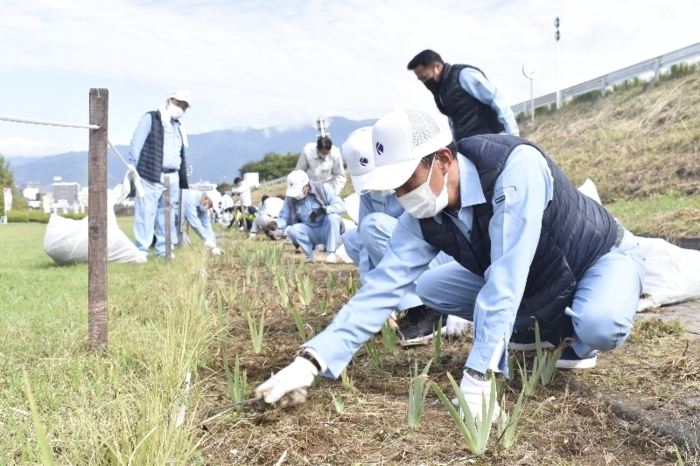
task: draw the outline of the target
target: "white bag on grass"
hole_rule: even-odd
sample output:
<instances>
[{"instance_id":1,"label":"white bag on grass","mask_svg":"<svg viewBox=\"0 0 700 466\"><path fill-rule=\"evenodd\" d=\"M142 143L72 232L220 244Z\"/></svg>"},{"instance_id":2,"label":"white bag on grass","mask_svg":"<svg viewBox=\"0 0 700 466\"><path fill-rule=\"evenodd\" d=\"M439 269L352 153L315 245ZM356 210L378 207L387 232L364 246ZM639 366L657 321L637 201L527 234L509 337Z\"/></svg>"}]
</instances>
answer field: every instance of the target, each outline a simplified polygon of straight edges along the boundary
<instances>
[{"instance_id":1,"label":"white bag on grass","mask_svg":"<svg viewBox=\"0 0 700 466\"><path fill-rule=\"evenodd\" d=\"M52 214L48 223L44 240L44 250L54 261L58 265L66 265L76 263L88 263L88 217L81 220L69 219ZM121 230L118 225L114 211L114 205L128 195L128 180L108 191L107 234L108 238L108 261L125 263L127 262L146 263L147 255L139 250Z\"/></svg>"}]
</instances>

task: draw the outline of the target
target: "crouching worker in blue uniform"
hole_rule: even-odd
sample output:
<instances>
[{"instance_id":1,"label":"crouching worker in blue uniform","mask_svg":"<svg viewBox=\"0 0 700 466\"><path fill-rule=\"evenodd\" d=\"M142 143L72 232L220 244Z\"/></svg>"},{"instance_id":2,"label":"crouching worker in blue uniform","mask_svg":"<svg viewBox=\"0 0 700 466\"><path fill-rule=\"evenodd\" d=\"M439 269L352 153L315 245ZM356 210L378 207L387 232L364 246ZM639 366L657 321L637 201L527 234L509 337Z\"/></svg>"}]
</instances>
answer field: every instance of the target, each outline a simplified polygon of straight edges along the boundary
<instances>
[{"instance_id":1,"label":"crouching worker in blue uniform","mask_svg":"<svg viewBox=\"0 0 700 466\"><path fill-rule=\"evenodd\" d=\"M200 191L187 189L183 191L182 202L183 200L183 214L184 218L190 225L194 231L204 242L205 246L209 248L213 255L220 255L223 251L217 247L215 235L211 225L210 208L218 215L220 212L220 204L222 196L216 189L204 192ZM183 242L187 243L189 242L183 235Z\"/></svg>"},{"instance_id":2,"label":"crouching worker in blue uniform","mask_svg":"<svg viewBox=\"0 0 700 466\"><path fill-rule=\"evenodd\" d=\"M325 263L337 263L337 258L335 253L340 236L344 233L344 225L340 216L345 212L345 205L333 189L325 185L320 181L310 181L308 176L304 171L296 170L288 175L285 203L276 222L279 229L284 229L288 226L287 234L292 242L300 247L306 255L306 262L315 262L316 258L315 245L324 244L326 249Z\"/></svg>"},{"instance_id":3,"label":"crouching worker in blue uniform","mask_svg":"<svg viewBox=\"0 0 700 466\"><path fill-rule=\"evenodd\" d=\"M375 167L372 145L372 127L365 127L352 132L342 147L342 154L347 166L355 190L360 196L360 208L357 228L349 230L343 235L343 243L349 257L358 265L361 282L365 285L368 273L377 266L386 253L388 241L397 225L399 216L404 213L404 209L392 191L380 192L365 192L365 185ZM457 339L471 330L471 322L456 316L449 316L424 306L414 288L408 291L396 310L405 312L403 317L398 321L400 342L404 346L418 345L428 339L432 339L434 328L442 320L442 333ZM432 267L453 261L450 257L441 252L431 263Z\"/></svg>"},{"instance_id":4,"label":"crouching worker in blue uniform","mask_svg":"<svg viewBox=\"0 0 700 466\"><path fill-rule=\"evenodd\" d=\"M506 135L473 136L453 143L447 122L438 115L415 109L398 109L378 120L372 131L376 166L364 189L393 190L405 210L388 244L386 256L368 276L366 282L324 331L305 343L301 355L257 388L256 394L270 404L293 392L300 402L317 374L337 378L363 344L376 333L416 279L419 297L427 305L474 321L474 343L467 356L460 388L474 416L482 416L482 397L490 397L492 372L507 372L507 347L512 338L521 345L534 343L534 319L538 321L544 339L553 344L571 336L573 342L561 358L559 368L593 367L597 350L613 350L628 337L637 307L646 263L636 238L616 221L602 206L579 192L544 151L522 138ZM427 271L428 265L443 250L456 261Z\"/></svg>"},{"instance_id":5,"label":"crouching worker in blue uniform","mask_svg":"<svg viewBox=\"0 0 700 466\"><path fill-rule=\"evenodd\" d=\"M190 97L186 91L178 90L166 101L166 105L144 115L139 122L132 138L129 156L130 169L138 172L143 182L144 199L135 198L135 204L133 232L137 248L147 254L152 243L155 227L156 245L155 257L165 257L165 228L171 228L171 245L177 244L177 236L175 226L175 214L179 209L179 189L188 189L186 170L185 147L187 147L187 136L180 121L186 111L190 106ZM166 177L169 181L171 205L170 225L165 226L164 203L164 185Z\"/></svg>"}]
</instances>

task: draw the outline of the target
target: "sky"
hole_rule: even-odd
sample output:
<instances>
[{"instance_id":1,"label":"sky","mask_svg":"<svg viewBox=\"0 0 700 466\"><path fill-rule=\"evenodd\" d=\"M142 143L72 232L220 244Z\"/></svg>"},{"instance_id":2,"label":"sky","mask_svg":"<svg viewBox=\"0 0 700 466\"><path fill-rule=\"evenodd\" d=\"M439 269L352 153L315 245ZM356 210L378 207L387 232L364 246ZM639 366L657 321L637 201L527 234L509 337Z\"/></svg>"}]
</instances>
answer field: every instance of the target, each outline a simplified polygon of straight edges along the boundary
<instances>
[{"instance_id":1,"label":"sky","mask_svg":"<svg viewBox=\"0 0 700 466\"><path fill-rule=\"evenodd\" d=\"M696 0L588 0L584 1L544 0L364 0L320 1L216 0L193 2L177 0L2 0L0 32L0 114L77 123L88 122L88 94L91 87L109 88L109 137L114 144L128 144L140 116L162 104L176 88L189 90L193 104L183 120L190 134L233 128L311 126L316 117L338 115L353 119L377 118L398 106L433 107L432 96L405 66L417 52L429 47L441 54L446 62L479 66L513 105L529 99L530 87L521 70L525 60L537 60L543 72L534 82L535 97L555 91L554 17L560 16L559 85L564 88L700 41L700 3ZM0 122L0 154L7 156L41 156L88 148L88 130Z\"/></svg>"}]
</instances>

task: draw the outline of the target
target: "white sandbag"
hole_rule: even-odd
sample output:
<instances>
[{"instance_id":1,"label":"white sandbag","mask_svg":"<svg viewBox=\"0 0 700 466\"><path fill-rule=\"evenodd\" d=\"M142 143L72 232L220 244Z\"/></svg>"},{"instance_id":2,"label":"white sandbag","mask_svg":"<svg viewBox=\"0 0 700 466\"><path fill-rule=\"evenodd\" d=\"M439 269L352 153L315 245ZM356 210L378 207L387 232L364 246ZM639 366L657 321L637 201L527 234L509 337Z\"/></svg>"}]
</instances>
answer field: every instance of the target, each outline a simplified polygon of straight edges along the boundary
<instances>
[{"instance_id":1,"label":"white sandbag","mask_svg":"<svg viewBox=\"0 0 700 466\"><path fill-rule=\"evenodd\" d=\"M86 263L88 259L88 217L81 220L75 220L61 217L52 214L46 230L44 241L44 250L54 261L58 265L64 265L76 263ZM141 252L119 228L114 211L114 204L128 194L127 185L121 184L108 191L107 233L108 237L108 261L124 263L128 262L145 263L147 259L147 254Z\"/></svg>"},{"instance_id":2,"label":"white sandbag","mask_svg":"<svg viewBox=\"0 0 700 466\"><path fill-rule=\"evenodd\" d=\"M590 178L586 178L585 182L577 189L581 192L598 203L602 205L600 198L598 194L596 186Z\"/></svg>"},{"instance_id":3,"label":"white sandbag","mask_svg":"<svg viewBox=\"0 0 700 466\"><path fill-rule=\"evenodd\" d=\"M700 298L700 251L686 249L673 245L662 239L638 237L640 246L646 257L646 273L643 284L643 290L644 298L639 300L638 313L648 308L672 304Z\"/></svg>"}]
</instances>

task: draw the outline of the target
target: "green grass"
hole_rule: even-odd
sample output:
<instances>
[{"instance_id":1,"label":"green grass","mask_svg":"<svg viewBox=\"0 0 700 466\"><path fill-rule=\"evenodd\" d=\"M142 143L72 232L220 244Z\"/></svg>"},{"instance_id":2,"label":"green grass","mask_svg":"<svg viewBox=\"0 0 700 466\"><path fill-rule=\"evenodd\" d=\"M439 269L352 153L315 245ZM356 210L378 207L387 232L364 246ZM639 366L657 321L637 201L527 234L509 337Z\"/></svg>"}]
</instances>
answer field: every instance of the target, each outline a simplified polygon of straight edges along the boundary
<instances>
[{"instance_id":1,"label":"green grass","mask_svg":"<svg viewBox=\"0 0 700 466\"><path fill-rule=\"evenodd\" d=\"M607 205L608 211L621 221L626 228L640 236L661 236L665 237L700 236L700 196L682 196L675 194L667 194L665 195L656 195L646 199L619 200Z\"/></svg>"},{"instance_id":2,"label":"green grass","mask_svg":"<svg viewBox=\"0 0 700 466\"><path fill-rule=\"evenodd\" d=\"M43 251L42 242L46 226L39 224L0 224L0 326L3 330L0 347L0 464L42 463L42 456L22 378L25 370L55 464L165 464L172 459L175 464L198 464L197 439L192 429L175 427L174 419L182 402L189 406L186 424L190 422L198 394L197 384L185 398L183 385L187 371L195 373L198 365L206 362L208 346L213 340L218 327L214 310L209 310L203 282L193 272L205 267L205 257L197 246L182 250L171 265L152 259L146 264L109 264L109 350L105 355L87 354L87 264L58 268ZM131 218L120 218L119 222L126 234L131 235Z\"/></svg>"}]
</instances>

